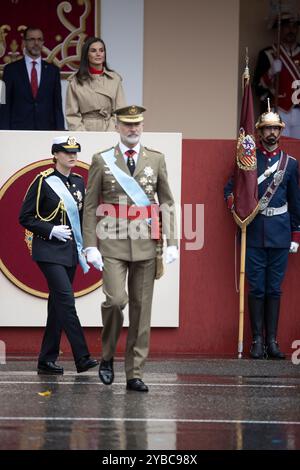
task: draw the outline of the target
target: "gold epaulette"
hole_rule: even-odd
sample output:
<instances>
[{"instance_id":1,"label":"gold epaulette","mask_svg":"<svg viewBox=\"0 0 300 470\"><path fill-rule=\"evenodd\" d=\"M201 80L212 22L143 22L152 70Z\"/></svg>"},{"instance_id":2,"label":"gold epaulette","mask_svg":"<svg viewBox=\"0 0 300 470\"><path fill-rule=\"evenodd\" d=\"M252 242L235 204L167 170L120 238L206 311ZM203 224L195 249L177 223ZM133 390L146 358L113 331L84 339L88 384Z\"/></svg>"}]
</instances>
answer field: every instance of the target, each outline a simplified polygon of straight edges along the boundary
<instances>
[{"instance_id":1,"label":"gold epaulette","mask_svg":"<svg viewBox=\"0 0 300 470\"><path fill-rule=\"evenodd\" d=\"M40 172L38 176L47 177L54 172L54 168L48 168L48 169L41 172Z\"/></svg>"},{"instance_id":2,"label":"gold epaulette","mask_svg":"<svg viewBox=\"0 0 300 470\"><path fill-rule=\"evenodd\" d=\"M42 176L43 178L49 176L52 172L53 174L54 170L53 168L49 168L49 169L43 171L37 174L33 180L30 184L28 188L24 197L24 200L26 197L28 192L37 179L41 177Z\"/></svg>"},{"instance_id":3,"label":"gold epaulette","mask_svg":"<svg viewBox=\"0 0 300 470\"><path fill-rule=\"evenodd\" d=\"M77 173L73 172L70 174L78 177L83 178L83 176Z\"/></svg>"},{"instance_id":4,"label":"gold epaulette","mask_svg":"<svg viewBox=\"0 0 300 470\"><path fill-rule=\"evenodd\" d=\"M102 150L93 155L93 157L95 157L100 158L102 154L107 152L113 149L115 149L115 147L113 146L107 149L103 150ZM116 155L118 156L119 153L118 148L115 151Z\"/></svg>"}]
</instances>

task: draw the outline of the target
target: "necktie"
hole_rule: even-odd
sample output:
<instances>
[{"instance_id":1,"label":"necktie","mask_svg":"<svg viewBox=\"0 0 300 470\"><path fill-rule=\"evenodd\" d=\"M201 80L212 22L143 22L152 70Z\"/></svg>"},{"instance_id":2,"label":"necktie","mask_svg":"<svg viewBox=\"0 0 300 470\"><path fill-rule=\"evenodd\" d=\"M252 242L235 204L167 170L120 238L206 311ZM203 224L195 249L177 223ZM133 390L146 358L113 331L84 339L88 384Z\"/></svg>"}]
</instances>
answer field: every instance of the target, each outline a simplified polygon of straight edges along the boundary
<instances>
[{"instance_id":1,"label":"necktie","mask_svg":"<svg viewBox=\"0 0 300 470\"><path fill-rule=\"evenodd\" d=\"M132 176L135 170L135 162L133 156L136 152L132 149L127 151L126 150L125 155L128 157L127 164L128 167L131 175Z\"/></svg>"},{"instance_id":2,"label":"necktie","mask_svg":"<svg viewBox=\"0 0 300 470\"><path fill-rule=\"evenodd\" d=\"M36 66L36 62L34 61L32 61L31 78L31 86L33 97L36 98L38 90L38 80Z\"/></svg>"}]
</instances>

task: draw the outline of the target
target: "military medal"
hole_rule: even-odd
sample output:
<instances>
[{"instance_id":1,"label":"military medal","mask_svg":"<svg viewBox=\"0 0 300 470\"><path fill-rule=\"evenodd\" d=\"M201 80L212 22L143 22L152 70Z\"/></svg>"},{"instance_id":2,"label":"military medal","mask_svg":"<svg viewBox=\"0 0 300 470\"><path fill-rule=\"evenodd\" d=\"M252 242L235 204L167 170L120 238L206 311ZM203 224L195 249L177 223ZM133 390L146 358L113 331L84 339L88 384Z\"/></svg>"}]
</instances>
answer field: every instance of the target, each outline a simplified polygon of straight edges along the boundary
<instances>
[{"instance_id":1,"label":"military medal","mask_svg":"<svg viewBox=\"0 0 300 470\"><path fill-rule=\"evenodd\" d=\"M148 177L149 177L153 176L154 172L153 169L149 166L148 166L144 168L144 174Z\"/></svg>"},{"instance_id":2,"label":"military medal","mask_svg":"<svg viewBox=\"0 0 300 470\"><path fill-rule=\"evenodd\" d=\"M76 198L79 202L81 202L83 197L82 198L82 194L80 190L77 190L77 191L73 193Z\"/></svg>"}]
</instances>

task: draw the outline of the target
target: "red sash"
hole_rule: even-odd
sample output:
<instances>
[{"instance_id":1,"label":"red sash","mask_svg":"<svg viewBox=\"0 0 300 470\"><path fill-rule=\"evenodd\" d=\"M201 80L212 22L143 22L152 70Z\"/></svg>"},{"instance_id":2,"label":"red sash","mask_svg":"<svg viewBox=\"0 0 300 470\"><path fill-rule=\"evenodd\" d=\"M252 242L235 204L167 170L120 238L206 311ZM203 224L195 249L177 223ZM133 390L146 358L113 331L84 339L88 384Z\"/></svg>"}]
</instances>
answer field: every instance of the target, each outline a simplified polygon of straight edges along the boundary
<instances>
[{"instance_id":1,"label":"red sash","mask_svg":"<svg viewBox=\"0 0 300 470\"><path fill-rule=\"evenodd\" d=\"M141 219L151 219L150 231L151 235L151 239L158 240L160 239L160 233L159 210L159 204L151 204L151 206L143 206L141 207L133 205L129 206L125 205L113 204L107 204L103 203L98 206L96 214L98 216L108 216L119 219L126 219L130 220Z\"/></svg>"}]
</instances>

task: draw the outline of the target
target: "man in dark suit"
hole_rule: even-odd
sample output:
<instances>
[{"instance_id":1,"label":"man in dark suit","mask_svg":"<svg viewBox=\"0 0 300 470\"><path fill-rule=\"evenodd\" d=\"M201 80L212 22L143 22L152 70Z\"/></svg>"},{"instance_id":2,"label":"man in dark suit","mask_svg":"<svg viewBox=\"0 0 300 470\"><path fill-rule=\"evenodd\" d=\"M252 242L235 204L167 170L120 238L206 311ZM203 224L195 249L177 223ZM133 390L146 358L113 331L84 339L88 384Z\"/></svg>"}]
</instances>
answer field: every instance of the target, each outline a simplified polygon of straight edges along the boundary
<instances>
[{"instance_id":1,"label":"man in dark suit","mask_svg":"<svg viewBox=\"0 0 300 470\"><path fill-rule=\"evenodd\" d=\"M58 67L41 59L41 52L44 41L42 30L30 27L24 32L24 58L5 66L3 76L3 80L6 86L6 104L1 106L0 121L0 129L23 130L64 130L64 119L62 109L62 102L60 76Z\"/></svg>"}]
</instances>

